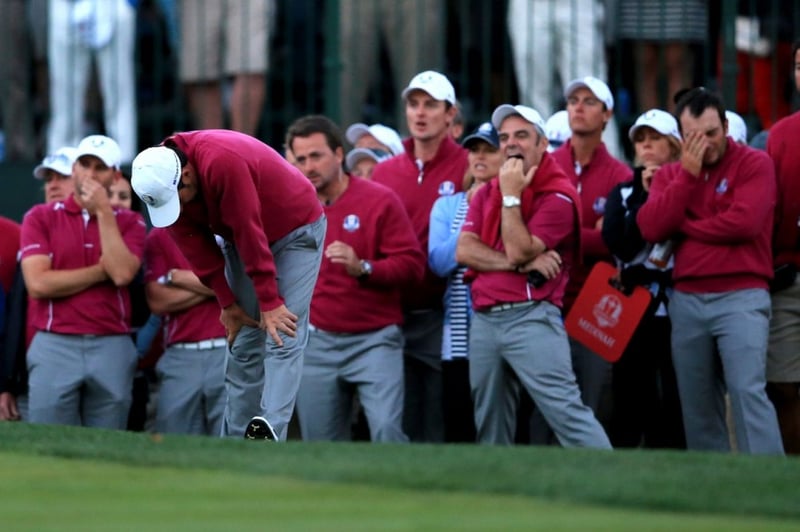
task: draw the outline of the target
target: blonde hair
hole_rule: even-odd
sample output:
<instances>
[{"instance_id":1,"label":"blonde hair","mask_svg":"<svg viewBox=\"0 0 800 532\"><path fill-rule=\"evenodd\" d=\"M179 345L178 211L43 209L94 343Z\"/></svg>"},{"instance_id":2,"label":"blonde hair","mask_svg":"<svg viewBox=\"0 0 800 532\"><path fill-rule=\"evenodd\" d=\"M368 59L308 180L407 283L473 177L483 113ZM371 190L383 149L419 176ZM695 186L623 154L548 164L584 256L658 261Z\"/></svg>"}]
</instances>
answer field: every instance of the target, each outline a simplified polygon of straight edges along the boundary
<instances>
[{"instance_id":1,"label":"blonde hair","mask_svg":"<svg viewBox=\"0 0 800 532\"><path fill-rule=\"evenodd\" d=\"M672 162L676 161L680 158L682 150L682 145L679 139L672 135L664 134L657 132L663 136L662 137L666 138L670 146L671 152L671 156L668 162ZM636 141L633 142L634 146L634 166L640 166L641 162L635 154L635 147Z\"/></svg>"}]
</instances>

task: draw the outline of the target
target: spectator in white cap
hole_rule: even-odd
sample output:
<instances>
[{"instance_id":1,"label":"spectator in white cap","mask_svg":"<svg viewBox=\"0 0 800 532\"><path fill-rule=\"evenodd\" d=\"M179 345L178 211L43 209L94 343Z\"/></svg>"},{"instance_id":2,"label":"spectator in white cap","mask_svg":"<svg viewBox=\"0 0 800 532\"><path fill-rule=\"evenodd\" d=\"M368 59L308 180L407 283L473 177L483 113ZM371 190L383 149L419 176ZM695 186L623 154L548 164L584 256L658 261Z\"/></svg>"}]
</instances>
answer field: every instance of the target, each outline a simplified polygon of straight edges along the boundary
<instances>
[{"instance_id":1,"label":"spectator in white cap","mask_svg":"<svg viewBox=\"0 0 800 532\"><path fill-rule=\"evenodd\" d=\"M74 193L62 202L37 205L27 213L23 221L21 244L21 265L27 289L31 298L30 325L36 331L27 354L29 366L29 420L35 423L75 425L123 430L127 425L133 379L138 356L131 337L131 302L128 287L138 272L142 259L146 227L141 215L131 210L112 208L109 198L109 188L114 181L121 178L119 169L121 154L118 144L108 136L92 135L79 142L73 167Z\"/></svg>"},{"instance_id":2,"label":"spectator in white cap","mask_svg":"<svg viewBox=\"0 0 800 532\"><path fill-rule=\"evenodd\" d=\"M572 133L569 124L568 112L565 110L560 110L549 117L545 123L545 133L549 143L548 148L548 152L553 152L571 137Z\"/></svg>"},{"instance_id":3,"label":"spectator in white cap","mask_svg":"<svg viewBox=\"0 0 800 532\"><path fill-rule=\"evenodd\" d=\"M351 175L368 179L372 178L374 167L379 163L393 156L388 152L374 148L356 148L348 152L345 161L347 170Z\"/></svg>"},{"instance_id":4,"label":"spectator in white cap","mask_svg":"<svg viewBox=\"0 0 800 532\"><path fill-rule=\"evenodd\" d=\"M728 136L732 138L736 143L747 145L748 143L748 136L747 127L745 122L741 115L733 111L727 110L724 112L728 123Z\"/></svg>"},{"instance_id":5,"label":"spectator in white cap","mask_svg":"<svg viewBox=\"0 0 800 532\"><path fill-rule=\"evenodd\" d=\"M46 156L39 165L35 167L33 174L34 178L44 181L44 192L45 202L49 203L53 201L62 201L71 195L73 191L72 169L76 158L77 150L73 147L62 147L54 153Z\"/></svg>"},{"instance_id":6,"label":"spectator in white cap","mask_svg":"<svg viewBox=\"0 0 800 532\"><path fill-rule=\"evenodd\" d=\"M628 166L611 155L604 142L603 133L613 117L614 100L608 85L596 77L586 76L572 81L565 87L564 94L572 136L552 154L577 189L581 199L582 223L581 237L583 245L583 261L574 263L571 269L564 302L565 313L569 311L592 267L598 261L611 261L612 257L601 236L601 231L607 195L615 185L630 179L632 172ZM599 407L609 403L602 400L603 394L608 388L611 372L610 364L578 342L570 341L573 364L584 402L593 409L601 422L606 423L610 416L610 412L600 411ZM532 421L532 437L539 443L541 434L549 432L538 417Z\"/></svg>"},{"instance_id":7,"label":"spectator in white cap","mask_svg":"<svg viewBox=\"0 0 800 532\"><path fill-rule=\"evenodd\" d=\"M654 174L663 166L678 160L681 153L681 137L676 119L664 110L652 109L640 115L628 133L634 148L635 164L633 179L614 187L608 195L602 231L603 238L620 266L622 284L630 289L640 285L651 292L654 301L638 325L635 333L619 360L612 367L613 414L609 433L614 447L681 448L686 446L675 374L671 358L671 326L667 305L672 292L672 276L671 243L655 244L643 240L636 218L640 208L646 202Z\"/></svg>"},{"instance_id":8,"label":"spectator in white cap","mask_svg":"<svg viewBox=\"0 0 800 532\"><path fill-rule=\"evenodd\" d=\"M540 111L544 117L549 116L560 106L559 95L552 87L563 87L568 81L589 74L605 80L608 76L604 37L607 3L599 0L510 0L508 4L507 23L513 61L521 102ZM615 120L611 118L603 136L609 151L616 156L622 156L618 129Z\"/></svg>"},{"instance_id":9,"label":"spectator in white cap","mask_svg":"<svg viewBox=\"0 0 800 532\"><path fill-rule=\"evenodd\" d=\"M377 165L373 173L373 180L394 190L400 197L411 219L417 237L427 259L430 213L434 203L440 197L454 194L462 189L461 179L467 171L467 151L456 143L450 135L450 129L456 113L456 95L452 84L443 74L433 71L424 71L414 76L402 93L410 137L403 141L405 152ZM442 300L447 284L427 267L423 281L403 293L405 348L404 352L406 384L404 419L404 430L412 441L442 441L444 437L442 415L441 347L443 320Z\"/></svg>"},{"instance_id":10,"label":"spectator in white cap","mask_svg":"<svg viewBox=\"0 0 800 532\"><path fill-rule=\"evenodd\" d=\"M400 136L396 130L382 124L374 124L369 126L363 123L355 123L348 127L345 134L347 141L356 148L370 148L384 151L396 155L404 152L404 148Z\"/></svg>"},{"instance_id":11,"label":"spectator in white cap","mask_svg":"<svg viewBox=\"0 0 800 532\"><path fill-rule=\"evenodd\" d=\"M570 361L569 347L563 325L561 309L569 265L580 260L579 200L575 188L546 149L548 142L544 134L544 122L537 111L527 106L504 104L492 113L492 122L499 132L500 149L505 158L497 177L475 193L458 239L455 259L469 268L465 274L470 281L473 313L469 336L470 384L475 406L477 441L484 444L507 445L514 443L518 404L523 390L537 403L562 445L609 449L609 440L591 410L582 403Z\"/></svg>"}]
</instances>

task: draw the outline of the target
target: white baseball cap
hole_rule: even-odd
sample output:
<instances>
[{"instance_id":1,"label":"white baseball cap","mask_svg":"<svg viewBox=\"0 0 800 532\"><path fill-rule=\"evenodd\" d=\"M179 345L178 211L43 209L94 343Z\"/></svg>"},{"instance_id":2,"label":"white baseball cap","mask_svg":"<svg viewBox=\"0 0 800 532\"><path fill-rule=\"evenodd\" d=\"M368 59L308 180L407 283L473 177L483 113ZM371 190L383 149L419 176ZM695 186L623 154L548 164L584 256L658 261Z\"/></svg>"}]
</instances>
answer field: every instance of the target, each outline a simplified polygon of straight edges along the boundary
<instances>
[{"instance_id":1,"label":"white baseball cap","mask_svg":"<svg viewBox=\"0 0 800 532\"><path fill-rule=\"evenodd\" d=\"M367 134L371 135L390 150L393 155L404 153L404 147L401 139L397 131L391 128L381 124L374 124L370 126L363 123L355 123L348 127L345 134L346 138L351 144L355 144L363 135Z\"/></svg>"},{"instance_id":2,"label":"white baseball cap","mask_svg":"<svg viewBox=\"0 0 800 532\"><path fill-rule=\"evenodd\" d=\"M668 136L672 136L680 142L682 139L676 119L668 112L658 109L651 109L640 115L629 130L629 139L632 141L637 130L642 127L649 127L663 135Z\"/></svg>"},{"instance_id":3,"label":"white baseball cap","mask_svg":"<svg viewBox=\"0 0 800 532\"><path fill-rule=\"evenodd\" d=\"M349 171L352 171L357 163L363 159L367 159L368 158L374 160L377 164L389 158L393 155L382 150L367 148L356 148L347 153L346 159L346 165Z\"/></svg>"},{"instance_id":4,"label":"white baseball cap","mask_svg":"<svg viewBox=\"0 0 800 532\"><path fill-rule=\"evenodd\" d=\"M548 118L545 124L544 131L549 143L547 149L550 152L554 151L572 136L572 132L569 125L568 112L565 110L559 110Z\"/></svg>"},{"instance_id":5,"label":"white baseball cap","mask_svg":"<svg viewBox=\"0 0 800 532\"><path fill-rule=\"evenodd\" d=\"M72 174L72 167L76 159L77 149L73 147L62 147L52 154L46 156L38 166L36 166L33 172L33 176L38 179L44 179L48 170L52 170L62 175L69 176Z\"/></svg>"},{"instance_id":6,"label":"white baseball cap","mask_svg":"<svg viewBox=\"0 0 800 532\"><path fill-rule=\"evenodd\" d=\"M132 163L132 173L131 184L132 188L146 206L152 223L156 227L166 227L173 224L180 215L180 201L177 189L182 169L180 161L174 150L163 146L158 146L145 149L135 157Z\"/></svg>"},{"instance_id":7,"label":"white baseball cap","mask_svg":"<svg viewBox=\"0 0 800 532\"><path fill-rule=\"evenodd\" d=\"M428 70L420 73L414 76L407 87L403 91L401 95L404 100L410 91L415 90L421 90L427 93L432 97L437 100L449 102L450 104L455 105L456 101L455 91L453 86L446 76L440 73Z\"/></svg>"},{"instance_id":8,"label":"white baseball cap","mask_svg":"<svg viewBox=\"0 0 800 532\"><path fill-rule=\"evenodd\" d=\"M81 140L77 147L75 160L85 155L91 155L96 157L102 161L107 167L120 169L121 163L121 150L117 142L112 138L102 135L90 135Z\"/></svg>"},{"instance_id":9,"label":"white baseball cap","mask_svg":"<svg viewBox=\"0 0 800 532\"><path fill-rule=\"evenodd\" d=\"M580 88L588 88L599 100L603 102L608 110L613 110L614 106L614 98L607 84L601 80L592 76L585 76L585 77L573 80L566 87L564 91L564 98L568 99L574 91Z\"/></svg>"},{"instance_id":10,"label":"white baseball cap","mask_svg":"<svg viewBox=\"0 0 800 532\"><path fill-rule=\"evenodd\" d=\"M743 144L747 144L747 127L743 118L735 112L726 110L725 115L728 122L728 135L736 142Z\"/></svg>"},{"instance_id":11,"label":"white baseball cap","mask_svg":"<svg viewBox=\"0 0 800 532\"><path fill-rule=\"evenodd\" d=\"M545 123L540 114L534 109L530 107L522 105L518 105L502 104L493 111L491 118L492 125L499 131L502 123L508 116L515 115L519 115L525 120L533 124L540 133L544 135L545 127Z\"/></svg>"}]
</instances>

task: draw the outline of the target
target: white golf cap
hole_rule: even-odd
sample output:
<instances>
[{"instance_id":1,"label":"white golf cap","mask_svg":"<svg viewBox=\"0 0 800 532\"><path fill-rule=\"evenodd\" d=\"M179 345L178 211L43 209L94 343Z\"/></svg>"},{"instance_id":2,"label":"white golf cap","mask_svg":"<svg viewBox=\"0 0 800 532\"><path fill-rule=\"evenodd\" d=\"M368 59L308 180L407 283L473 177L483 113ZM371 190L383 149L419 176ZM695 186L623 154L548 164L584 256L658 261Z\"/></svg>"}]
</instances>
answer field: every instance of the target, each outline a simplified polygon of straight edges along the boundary
<instances>
[{"instance_id":1,"label":"white golf cap","mask_svg":"<svg viewBox=\"0 0 800 532\"><path fill-rule=\"evenodd\" d=\"M743 118L735 112L726 110L725 114L728 122L728 135L736 142L742 144L747 144L747 127Z\"/></svg>"},{"instance_id":2,"label":"white golf cap","mask_svg":"<svg viewBox=\"0 0 800 532\"><path fill-rule=\"evenodd\" d=\"M544 135L545 127L545 123L540 114L533 108L522 105L518 105L502 104L493 111L491 118L492 125L499 131L502 123L508 116L514 115L518 115L535 126L540 133Z\"/></svg>"},{"instance_id":3,"label":"white golf cap","mask_svg":"<svg viewBox=\"0 0 800 532\"><path fill-rule=\"evenodd\" d=\"M564 91L564 98L568 99L574 91L580 88L586 88L594 94L596 98L603 102L608 110L613 110L614 106L614 101L613 96L607 84L600 79L590 76L585 77L573 80L566 87Z\"/></svg>"},{"instance_id":4,"label":"white golf cap","mask_svg":"<svg viewBox=\"0 0 800 532\"><path fill-rule=\"evenodd\" d=\"M391 128L381 124L374 124L370 126L363 123L355 123L348 127L345 134L346 138L351 144L355 144L363 135L369 134L390 150L393 155L404 153L404 147L401 139L397 131Z\"/></svg>"},{"instance_id":5,"label":"white golf cap","mask_svg":"<svg viewBox=\"0 0 800 532\"><path fill-rule=\"evenodd\" d=\"M649 127L663 135L668 136L672 136L680 142L682 139L676 119L668 112L658 109L651 109L639 116L629 130L629 139L632 141L637 130L642 127Z\"/></svg>"},{"instance_id":6,"label":"white golf cap","mask_svg":"<svg viewBox=\"0 0 800 532\"><path fill-rule=\"evenodd\" d=\"M81 140L77 147L75 160L85 155L91 155L96 157L102 161L107 167L119 169L121 164L121 150L117 142L112 138L102 135L90 135Z\"/></svg>"},{"instance_id":7,"label":"white golf cap","mask_svg":"<svg viewBox=\"0 0 800 532\"><path fill-rule=\"evenodd\" d=\"M52 170L62 175L69 176L72 174L72 170L73 164L76 159L77 149L73 147L62 147L52 154L46 156L38 166L36 166L33 172L33 176L38 179L44 179L48 170Z\"/></svg>"},{"instance_id":8,"label":"white golf cap","mask_svg":"<svg viewBox=\"0 0 800 532\"><path fill-rule=\"evenodd\" d=\"M437 100L449 102L450 104L455 105L456 101L455 91L453 86L446 76L440 73L428 70L418 74L413 77L409 84L403 91L401 96L404 100L407 97L408 93L414 90L421 90L427 93L432 97Z\"/></svg>"},{"instance_id":9,"label":"white golf cap","mask_svg":"<svg viewBox=\"0 0 800 532\"><path fill-rule=\"evenodd\" d=\"M177 189L182 169L178 155L170 148L160 146L148 148L137 155L132 163L132 172L131 185L133 190L146 206L152 223L156 227L166 227L173 224L180 215L180 201Z\"/></svg>"},{"instance_id":10,"label":"white golf cap","mask_svg":"<svg viewBox=\"0 0 800 532\"><path fill-rule=\"evenodd\" d=\"M569 125L568 114L566 110L560 110L550 116L546 122L544 130L549 142L547 149L550 152L554 151L572 136L572 132Z\"/></svg>"},{"instance_id":11,"label":"white golf cap","mask_svg":"<svg viewBox=\"0 0 800 532\"><path fill-rule=\"evenodd\" d=\"M352 171L357 163L363 159L371 159L378 163L388 159L393 155L382 150L367 148L356 148L347 153L346 159L346 164L348 171Z\"/></svg>"}]
</instances>

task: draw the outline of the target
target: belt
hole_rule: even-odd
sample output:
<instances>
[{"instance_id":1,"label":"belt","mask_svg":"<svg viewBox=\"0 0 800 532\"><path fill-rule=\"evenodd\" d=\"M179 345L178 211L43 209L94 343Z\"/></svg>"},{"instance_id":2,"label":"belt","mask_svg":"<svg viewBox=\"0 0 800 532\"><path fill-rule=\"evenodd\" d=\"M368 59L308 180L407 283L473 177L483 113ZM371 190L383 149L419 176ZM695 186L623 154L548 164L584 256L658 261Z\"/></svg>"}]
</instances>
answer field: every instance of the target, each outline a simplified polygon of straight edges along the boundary
<instances>
[{"instance_id":1,"label":"belt","mask_svg":"<svg viewBox=\"0 0 800 532\"><path fill-rule=\"evenodd\" d=\"M224 338L216 338L195 342L173 343L169 347L191 350L205 350L223 347L227 346L227 340Z\"/></svg>"},{"instance_id":2,"label":"belt","mask_svg":"<svg viewBox=\"0 0 800 532\"><path fill-rule=\"evenodd\" d=\"M535 305L539 302L535 300L531 300L527 301L508 303L504 303L492 306L484 311L492 313L509 310L523 308Z\"/></svg>"}]
</instances>

